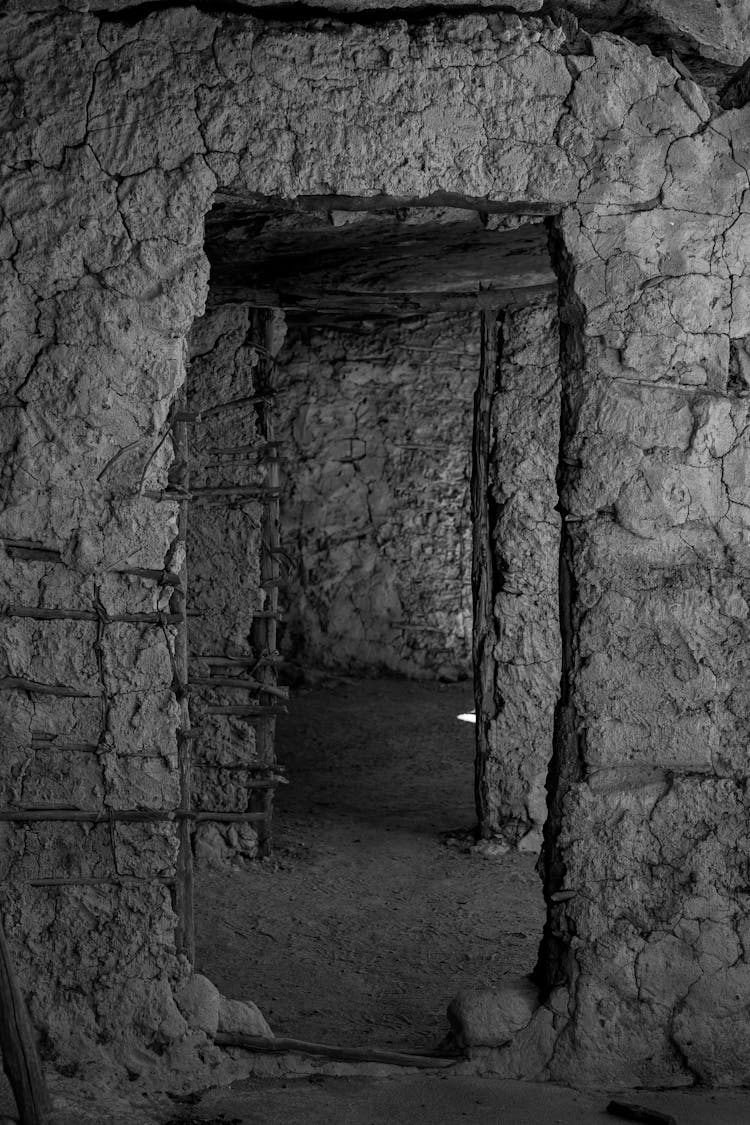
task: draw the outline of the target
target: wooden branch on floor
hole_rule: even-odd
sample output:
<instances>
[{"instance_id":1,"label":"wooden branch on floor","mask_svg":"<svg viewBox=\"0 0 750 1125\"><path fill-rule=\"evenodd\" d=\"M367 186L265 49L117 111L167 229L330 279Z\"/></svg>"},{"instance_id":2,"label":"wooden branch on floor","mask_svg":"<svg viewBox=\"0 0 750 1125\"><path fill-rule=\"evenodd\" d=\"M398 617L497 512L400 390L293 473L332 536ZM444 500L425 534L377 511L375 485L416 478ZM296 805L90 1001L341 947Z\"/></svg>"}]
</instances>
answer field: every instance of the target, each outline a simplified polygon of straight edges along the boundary
<instances>
[{"instance_id":1,"label":"wooden branch on floor","mask_svg":"<svg viewBox=\"0 0 750 1125\"><path fill-rule=\"evenodd\" d=\"M345 1061L369 1062L430 1069L452 1067L463 1056L432 1056L371 1047L347 1047L322 1044L286 1037L279 1037L271 1039L234 1033L216 1033L215 1042L222 1047L235 1047L247 1050L270 1053L298 1053L315 1055Z\"/></svg>"},{"instance_id":2,"label":"wooden branch on floor","mask_svg":"<svg viewBox=\"0 0 750 1125\"><path fill-rule=\"evenodd\" d=\"M22 1125L46 1125L50 1118L52 1107L37 1050L34 1032L13 966L2 925L0 925L0 1049L4 1069L12 1088Z\"/></svg>"}]
</instances>

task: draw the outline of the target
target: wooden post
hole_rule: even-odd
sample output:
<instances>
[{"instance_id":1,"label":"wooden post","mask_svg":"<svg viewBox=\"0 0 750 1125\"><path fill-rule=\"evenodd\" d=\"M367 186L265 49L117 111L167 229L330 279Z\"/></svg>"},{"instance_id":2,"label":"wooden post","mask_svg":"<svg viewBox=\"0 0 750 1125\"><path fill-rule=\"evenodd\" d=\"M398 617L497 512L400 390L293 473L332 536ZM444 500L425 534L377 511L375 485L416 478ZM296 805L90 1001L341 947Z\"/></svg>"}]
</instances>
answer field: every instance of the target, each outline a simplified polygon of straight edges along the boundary
<instances>
[{"instance_id":1,"label":"wooden post","mask_svg":"<svg viewBox=\"0 0 750 1125\"><path fill-rule=\"evenodd\" d=\"M172 607L179 617L175 642L176 692L181 711L178 735L178 762L180 785L180 798L179 811L185 815L191 812L192 798L192 741L189 736L190 728L188 685L188 631L187 596L188 574L186 556L188 512L189 501L186 497L180 501L178 516L178 542L182 547L182 582L172 595ZM177 947L193 964L195 957L193 883L192 829L190 816L183 815L179 823L179 848L177 865L176 904L178 918ZM187 419L178 417L173 426L175 461L173 469L173 481L186 496L189 491L189 435ZM182 388L182 406L186 406L186 388Z\"/></svg>"},{"instance_id":2,"label":"wooden post","mask_svg":"<svg viewBox=\"0 0 750 1125\"><path fill-rule=\"evenodd\" d=\"M25 1002L16 978L3 929L0 924L0 1048L4 1069L13 1091L20 1118L21 1125L45 1125L51 1113L51 1105L36 1046L34 1033Z\"/></svg>"},{"instance_id":3,"label":"wooden post","mask_svg":"<svg viewBox=\"0 0 750 1125\"><path fill-rule=\"evenodd\" d=\"M264 507L261 538L261 587L267 589L268 596L263 615L255 619L253 629L253 644L258 656L274 656L277 648L277 636L280 530L280 505L279 501L280 479L277 456L273 455L268 461L266 484L268 490L268 499ZM266 446L274 447L273 396L276 389L275 366L271 353L272 343L272 314L257 309L254 315L254 333L256 342L262 345L258 367L256 391L262 397L257 406L259 436ZM258 823L260 855L269 855L271 850L271 821L273 806L273 788L251 796L251 808L260 806L266 818ZM259 760L265 765L272 765L275 759L275 716L270 714L256 725L256 750ZM278 684L274 661L264 661L258 671L258 679L271 690ZM270 690L265 693L261 691L261 703L270 703Z\"/></svg>"},{"instance_id":4,"label":"wooden post","mask_svg":"<svg viewBox=\"0 0 750 1125\"><path fill-rule=\"evenodd\" d=\"M497 309L481 313L481 339L479 379L474 398L474 415L472 453L471 503L472 537L473 649L474 688L476 715L475 798L480 836L487 833L488 787L487 771L489 726L496 713L495 663L492 654L495 635L493 616L493 564L489 500L489 463L491 444L492 404L498 364L498 334L500 323Z\"/></svg>"}]
</instances>

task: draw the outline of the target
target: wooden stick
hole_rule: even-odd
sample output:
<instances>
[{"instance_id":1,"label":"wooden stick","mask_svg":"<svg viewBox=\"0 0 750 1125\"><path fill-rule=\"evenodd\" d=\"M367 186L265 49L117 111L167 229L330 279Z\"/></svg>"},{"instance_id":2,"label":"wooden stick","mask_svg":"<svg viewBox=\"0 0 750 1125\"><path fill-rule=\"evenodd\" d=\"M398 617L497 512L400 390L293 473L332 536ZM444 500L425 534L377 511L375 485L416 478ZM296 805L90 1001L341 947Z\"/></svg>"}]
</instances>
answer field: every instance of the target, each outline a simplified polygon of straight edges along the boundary
<instances>
[{"instance_id":1,"label":"wooden stick","mask_svg":"<svg viewBox=\"0 0 750 1125\"><path fill-rule=\"evenodd\" d=\"M179 410L173 414L173 419L177 422L200 422L206 418L211 417L239 406L256 404L269 400L270 394L245 396L209 407L199 411Z\"/></svg>"},{"instance_id":2,"label":"wooden stick","mask_svg":"<svg viewBox=\"0 0 750 1125\"><path fill-rule=\"evenodd\" d=\"M474 691L476 715L475 799L480 830L488 818L489 787L492 781L487 776L487 764L489 756L489 726L495 715L495 663L493 658L494 634L492 577L494 571L492 549L492 531L489 512L490 489L489 466L492 433L491 428L492 405L496 384L498 361L498 314L495 310L481 313L481 330L480 372L474 399L474 416L472 450L471 505L473 552L472 558Z\"/></svg>"},{"instance_id":3,"label":"wooden stick","mask_svg":"<svg viewBox=\"0 0 750 1125\"><path fill-rule=\"evenodd\" d=\"M402 622L394 622L393 626L399 629L426 632L442 633L446 631L441 627L425 625L420 623Z\"/></svg>"},{"instance_id":4,"label":"wooden stick","mask_svg":"<svg viewBox=\"0 0 750 1125\"><path fill-rule=\"evenodd\" d=\"M203 661L211 665L220 666L246 666L259 667L269 663L282 664L284 659L280 656L273 656L267 655L258 657L254 656L226 656L218 654L214 655L210 654L194 654L194 660L199 661Z\"/></svg>"},{"instance_id":5,"label":"wooden stick","mask_svg":"<svg viewBox=\"0 0 750 1125\"><path fill-rule=\"evenodd\" d=\"M49 1119L52 1109L36 1045L35 1035L16 976L2 925L0 925L0 1049L4 1069L12 1088L22 1125L44 1125Z\"/></svg>"},{"instance_id":6,"label":"wooden stick","mask_svg":"<svg viewBox=\"0 0 750 1125\"><path fill-rule=\"evenodd\" d=\"M254 617L252 631L253 647L261 654L276 654L280 570L279 553L281 547L280 524L280 476L278 458L269 460L267 472L269 499L263 510L261 542L260 579L268 591L269 609ZM270 398L257 408L258 433L266 446L275 448L275 430L272 412L273 398L277 391L278 368L272 355L273 335L273 313L255 312L253 322L253 336L260 360L256 371L262 389L269 392ZM270 708L267 719L261 722L256 732L256 752L261 761L272 765L275 759L275 741L276 721L274 709ZM262 799L251 797L250 808L258 812L258 800L264 816L259 836L259 848L261 856L268 856L272 850L271 823L273 804L273 789L269 788ZM277 682L276 667L270 663L259 669L259 677L267 686L269 695Z\"/></svg>"},{"instance_id":7,"label":"wooden stick","mask_svg":"<svg viewBox=\"0 0 750 1125\"><path fill-rule=\"evenodd\" d=\"M371 1047L347 1047L322 1044L286 1037L269 1038L233 1033L219 1033L214 1036L214 1042L223 1047L238 1047L246 1050L270 1053L284 1053L291 1052L315 1055L346 1061L369 1062L424 1068L446 1068L454 1065L460 1060L460 1056L432 1056Z\"/></svg>"},{"instance_id":8,"label":"wooden stick","mask_svg":"<svg viewBox=\"0 0 750 1125\"><path fill-rule=\"evenodd\" d=\"M211 447L204 451L210 456L219 455L228 455L240 452L256 453L259 457L270 451L276 452L279 448L283 447L283 443L278 441L258 443L253 443L231 446Z\"/></svg>"},{"instance_id":9,"label":"wooden stick","mask_svg":"<svg viewBox=\"0 0 750 1125\"><path fill-rule=\"evenodd\" d=\"M235 494L261 498L267 497L274 498L280 495L280 490L263 485L229 485L227 486L203 487L193 488L192 492L193 496L227 496Z\"/></svg>"},{"instance_id":10,"label":"wooden stick","mask_svg":"<svg viewBox=\"0 0 750 1125\"><path fill-rule=\"evenodd\" d=\"M26 618L37 620L66 620L97 621L101 620L101 615L93 611L86 610L14 606L0 608L0 616ZM176 624L182 619L176 614L138 613L131 614L105 615L106 623L163 624Z\"/></svg>"},{"instance_id":11,"label":"wooden stick","mask_svg":"<svg viewBox=\"0 0 750 1125\"><path fill-rule=\"evenodd\" d=\"M47 808L10 810L6 809L0 810L0 822L19 822L58 821L100 824L112 821L125 822L145 822L170 821L177 818L177 814L169 810L101 810L67 809L56 807Z\"/></svg>"},{"instance_id":12,"label":"wooden stick","mask_svg":"<svg viewBox=\"0 0 750 1125\"><path fill-rule=\"evenodd\" d=\"M0 691L18 690L36 694L73 698L99 698L102 693L102 689L92 692L83 691L63 685L56 685L44 684L24 678L11 676L0 678Z\"/></svg>"},{"instance_id":13,"label":"wooden stick","mask_svg":"<svg viewBox=\"0 0 750 1125\"><path fill-rule=\"evenodd\" d=\"M219 705L215 706L211 705L202 709L207 713L219 715L258 716L272 716L280 713L286 714L288 709L284 707L272 705L262 705Z\"/></svg>"},{"instance_id":14,"label":"wooden stick","mask_svg":"<svg viewBox=\"0 0 750 1125\"><path fill-rule=\"evenodd\" d=\"M145 489L141 495L145 497L156 501L183 502L198 498L209 498L213 496L222 497L232 495L246 496L264 501L271 496L270 490L263 486L251 485L237 485L232 486L200 487L194 488L190 493L186 493L179 489L168 488L159 490L155 489Z\"/></svg>"},{"instance_id":15,"label":"wooden stick","mask_svg":"<svg viewBox=\"0 0 750 1125\"><path fill-rule=\"evenodd\" d=\"M248 790L257 791L264 791L267 789L275 789L282 785L289 784L288 779L284 778L278 778L267 780L246 780L245 786ZM240 763L227 765L219 763L201 763L200 768L205 771L237 773L249 772L244 764Z\"/></svg>"},{"instance_id":16,"label":"wooden stick","mask_svg":"<svg viewBox=\"0 0 750 1125\"><path fill-rule=\"evenodd\" d=\"M192 792L192 740L186 736L191 729L187 686L188 676L188 630L187 599L188 577L187 565L183 565L183 585L172 594L172 601L180 619L175 640L175 664L180 683L175 685L180 709L180 737L177 741L180 788L180 812L179 843L175 897L178 922L176 937L178 952L183 952L191 963L195 961L194 882L191 822ZM180 469L179 489L182 493L178 513L178 541L186 550L190 485L189 468L189 432L186 419L175 420L173 430L176 462ZM186 387L182 389L182 405L186 405Z\"/></svg>"},{"instance_id":17,"label":"wooden stick","mask_svg":"<svg viewBox=\"0 0 750 1125\"><path fill-rule=\"evenodd\" d=\"M245 762L238 762L226 764L219 762L205 761L201 763L201 768L208 769L238 771L260 774L271 774L279 783L284 784L288 783L286 778L281 776L285 771L286 767L281 765L267 766L261 766Z\"/></svg>"},{"instance_id":18,"label":"wooden stick","mask_svg":"<svg viewBox=\"0 0 750 1125\"><path fill-rule=\"evenodd\" d=\"M61 558L60 552L56 550L42 547L10 544L6 540L6 553L8 557L22 560L61 563Z\"/></svg>"},{"instance_id":19,"label":"wooden stick","mask_svg":"<svg viewBox=\"0 0 750 1125\"><path fill-rule=\"evenodd\" d=\"M255 812L245 812L237 813L210 811L204 811L191 814L192 819L198 822L204 822L211 821L231 823L240 822L245 822L249 823L263 821L267 815L265 811Z\"/></svg>"},{"instance_id":20,"label":"wooden stick","mask_svg":"<svg viewBox=\"0 0 750 1125\"><path fill-rule=\"evenodd\" d=\"M112 572L117 574L140 577L153 580L159 582L159 584L176 588L180 588L181 584L181 579L179 575L170 571L138 567L118 569Z\"/></svg>"},{"instance_id":21,"label":"wooden stick","mask_svg":"<svg viewBox=\"0 0 750 1125\"><path fill-rule=\"evenodd\" d=\"M31 745L32 749L46 749L50 750L89 753L95 753L99 751L100 747L99 743L85 743L81 742L61 743L55 741L55 735L51 738L32 738Z\"/></svg>"},{"instance_id":22,"label":"wooden stick","mask_svg":"<svg viewBox=\"0 0 750 1125\"><path fill-rule=\"evenodd\" d=\"M193 679L189 680L189 686L209 688L236 689L261 693L288 700L289 696L289 688L281 687L271 683L266 683L253 679L246 679L227 677L211 677L204 679Z\"/></svg>"},{"instance_id":23,"label":"wooden stick","mask_svg":"<svg viewBox=\"0 0 750 1125\"><path fill-rule=\"evenodd\" d=\"M98 885L126 886L158 883L170 887L175 886L176 880L172 877L157 875L142 877L133 876L79 877L60 878L52 877L45 877L31 880L25 885L39 887L90 886Z\"/></svg>"}]
</instances>

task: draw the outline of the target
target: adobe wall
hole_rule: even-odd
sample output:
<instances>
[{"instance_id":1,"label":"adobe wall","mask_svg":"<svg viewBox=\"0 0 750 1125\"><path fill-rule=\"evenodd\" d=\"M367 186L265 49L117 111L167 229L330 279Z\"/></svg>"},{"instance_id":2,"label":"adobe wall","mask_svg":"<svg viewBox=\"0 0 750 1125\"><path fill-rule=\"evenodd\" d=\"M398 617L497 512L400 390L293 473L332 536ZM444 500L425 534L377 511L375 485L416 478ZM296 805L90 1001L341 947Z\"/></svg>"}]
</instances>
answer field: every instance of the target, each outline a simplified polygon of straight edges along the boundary
<instances>
[{"instance_id":1,"label":"adobe wall","mask_svg":"<svg viewBox=\"0 0 750 1125\"><path fill-rule=\"evenodd\" d=\"M482 652L490 666L484 673L494 685L494 716L486 720L484 753L478 789L481 834L486 838L538 853L547 810L545 785L553 747L554 710L559 696L561 670L558 589L560 526L556 477L560 442L560 338L556 302L505 312L500 317L498 362L492 402L489 499L495 592L492 609L491 639Z\"/></svg>"},{"instance_id":2,"label":"adobe wall","mask_svg":"<svg viewBox=\"0 0 750 1125\"><path fill-rule=\"evenodd\" d=\"M195 731L192 743L192 783L194 808L202 813L245 814L253 803L252 783L262 779L268 750L256 736L256 724L249 715L231 711L259 703L258 692L233 686L232 682L256 681L263 654L253 644L253 621L267 606L267 592L262 588L260 570L264 491L267 475L267 458L258 429L255 396L261 334L250 309L237 305L213 306L192 324L190 342L186 407L195 418L191 424L189 444L191 501L187 529L187 544L191 723ZM257 857L259 849L257 824L208 819L196 826L193 843L197 864L213 866Z\"/></svg>"},{"instance_id":3,"label":"adobe wall","mask_svg":"<svg viewBox=\"0 0 750 1125\"><path fill-rule=\"evenodd\" d=\"M365 332L305 329L290 332L280 356L278 428L283 479L282 538L290 563L282 594L287 623L282 648L294 665L352 672L390 672L408 676L452 679L471 676L471 537L468 493L474 392L478 372L479 330L477 314L439 315L380 325Z\"/></svg>"},{"instance_id":4,"label":"adobe wall","mask_svg":"<svg viewBox=\"0 0 750 1125\"><path fill-rule=\"evenodd\" d=\"M39 543L51 555L8 558L2 574L5 606L80 609L95 615L70 628L4 616L6 675L80 692L62 697L3 683L2 722L13 753L2 761L2 785L16 808L38 802L38 791L23 789L25 762L35 763L38 732L96 750L51 751L43 801L92 804L174 809L177 723L163 633L102 618L158 606L162 587L120 568L169 568L176 506L142 496L141 479L157 490L166 483L170 444L162 440L168 408L184 378L184 340L206 297L201 223L217 188L237 193L426 196L438 190L559 211L563 340L563 701L559 712L546 851L549 920L539 977L552 996L508 1048L476 1046L479 1065L600 1082L747 1081L748 911L746 895L747 675L746 391L728 382L733 340L735 374L750 331L747 111L717 112L662 59L604 34L565 55L564 35L541 22L497 14L408 25L287 27L183 9L120 24L80 12L5 19L2 206L3 539ZM169 893L161 884L129 884L126 875L174 874L176 825L117 827L115 858L107 829L28 822L5 828L4 917L35 1016L57 1050L83 1054L72 1029L92 1041L174 1045L185 1031L171 993L187 966L176 956ZM32 876L108 879L78 886L29 886Z\"/></svg>"}]
</instances>

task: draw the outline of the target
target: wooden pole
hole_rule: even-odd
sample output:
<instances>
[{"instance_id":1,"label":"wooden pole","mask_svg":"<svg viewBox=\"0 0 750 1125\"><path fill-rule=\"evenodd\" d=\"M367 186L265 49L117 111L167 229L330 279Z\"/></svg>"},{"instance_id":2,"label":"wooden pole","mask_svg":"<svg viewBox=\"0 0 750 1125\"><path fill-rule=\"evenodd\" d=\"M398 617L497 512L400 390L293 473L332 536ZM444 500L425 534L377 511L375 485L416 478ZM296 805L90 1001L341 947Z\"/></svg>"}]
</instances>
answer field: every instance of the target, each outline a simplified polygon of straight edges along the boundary
<instances>
[{"instance_id":1,"label":"wooden pole","mask_svg":"<svg viewBox=\"0 0 750 1125\"><path fill-rule=\"evenodd\" d=\"M4 1070L12 1088L20 1118L21 1125L45 1125L51 1115L51 1104L36 1046L34 1032L12 963L2 925L0 925L0 1048Z\"/></svg>"},{"instance_id":2,"label":"wooden pole","mask_svg":"<svg viewBox=\"0 0 750 1125\"><path fill-rule=\"evenodd\" d=\"M180 708L180 724L178 742L178 762L180 786L180 799L179 810L183 813L179 825L179 846L176 877L177 947L193 963L195 959L192 829L190 816L192 801L192 740L188 735L190 731L188 684L188 630L187 595L188 577L187 562L183 561L181 586L173 591L172 606L179 618L175 641L176 691ZM187 540L189 477L189 442L187 420L176 420L173 427L175 453L175 483L186 496L180 501L178 515L178 541L185 549ZM186 388L182 389L182 404L186 405ZM183 548L182 556L184 561L187 553Z\"/></svg>"},{"instance_id":3,"label":"wooden pole","mask_svg":"<svg viewBox=\"0 0 750 1125\"><path fill-rule=\"evenodd\" d=\"M280 477L278 461L274 459L267 463L266 487L269 495L263 513L260 574L261 586L268 590L268 601L263 613L253 620L253 643L257 656L274 656L277 647L278 587L280 572L278 560L280 547ZM259 436L267 448L275 444L272 404L276 390L275 367L271 354L272 342L272 314L257 310L254 315L254 332L256 345L260 343L257 390L263 397L257 406ZM264 793L251 796L251 809L262 811L266 817L258 823L259 850L261 855L269 855L271 848L271 820L273 808L273 788ZM275 716L270 713L256 728L256 748L259 759L263 764L270 765L274 762ZM277 684L275 664L267 661L258 668L258 679L269 689L265 694L266 699L273 694Z\"/></svg>"},{"instance_id":4,"label":"wooden pole","mask_svg":"<svg viewBox=\"0 0 750 1125\"><path fill-rule=\"evenodd\" d=\"M479 379L474 398L474 411L471 488L473 625L473 658L476 717L475 798L480 835L485 835L488 817L487 766L489 750L489 725L496 714L495 691L495 664L492 654L494 639L493 604L493 567L489 499L490 480L489 474L492 404L498 364L498 311L481 312L481 342Z\"/></svg>"}]
</instances>

